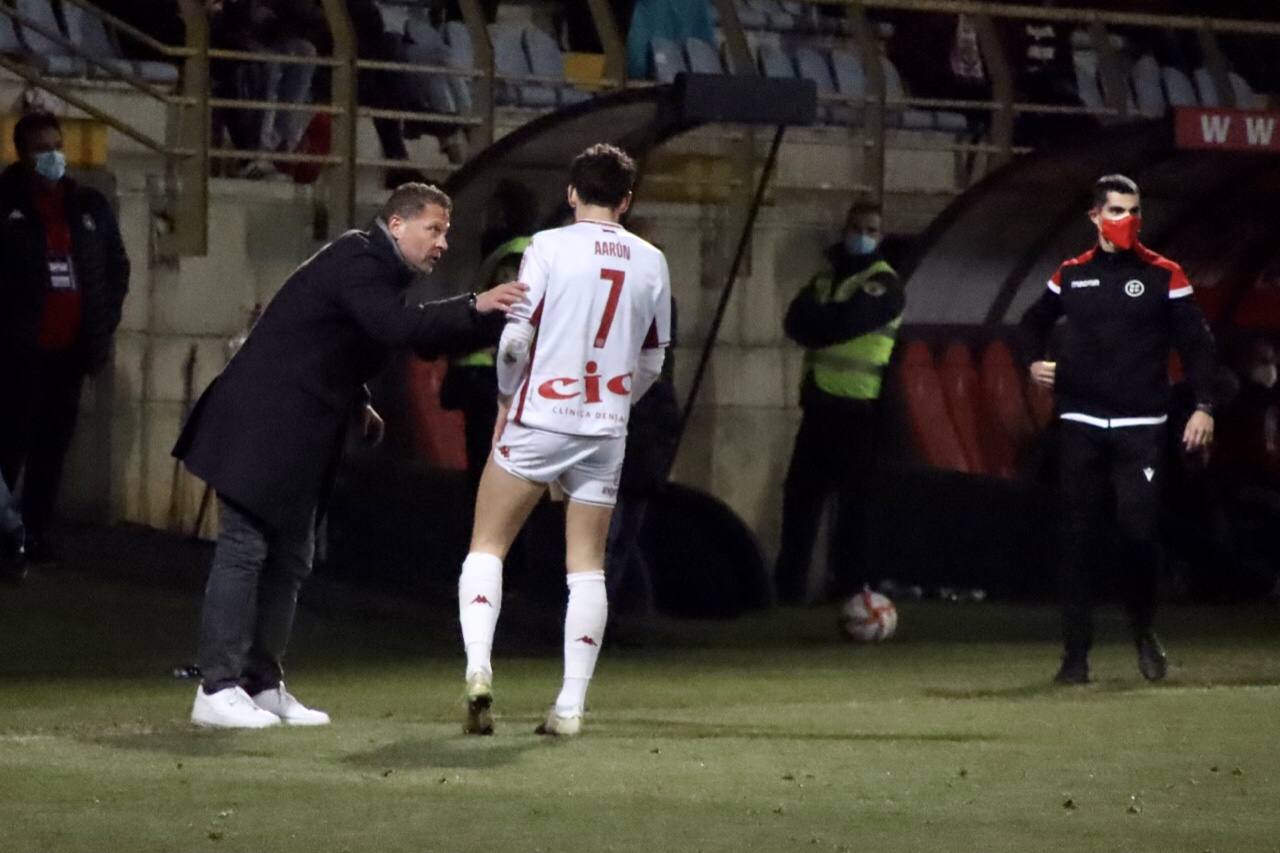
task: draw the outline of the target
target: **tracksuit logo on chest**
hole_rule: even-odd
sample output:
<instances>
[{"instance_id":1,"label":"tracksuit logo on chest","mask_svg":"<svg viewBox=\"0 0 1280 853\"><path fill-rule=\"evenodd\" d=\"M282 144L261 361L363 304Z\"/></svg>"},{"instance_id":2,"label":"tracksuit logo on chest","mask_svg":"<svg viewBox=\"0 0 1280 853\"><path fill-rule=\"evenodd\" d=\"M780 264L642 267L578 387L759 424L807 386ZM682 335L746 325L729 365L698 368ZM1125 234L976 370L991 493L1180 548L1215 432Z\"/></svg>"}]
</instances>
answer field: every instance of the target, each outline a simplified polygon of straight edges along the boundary
<instances>
[{"instance_id":1,"label":"tracksuit logo on chest","mask_svg":"<svg viewBox=\"0 0 1280 853\"><path fill-rule=\"evenodd\" d=\"M1124 287L1124 291L1127 296L1135 298L1142 296L1145 291L1145 286L1141 280L1133 279L1127 282Z\"/></svg>"}]
</instances>

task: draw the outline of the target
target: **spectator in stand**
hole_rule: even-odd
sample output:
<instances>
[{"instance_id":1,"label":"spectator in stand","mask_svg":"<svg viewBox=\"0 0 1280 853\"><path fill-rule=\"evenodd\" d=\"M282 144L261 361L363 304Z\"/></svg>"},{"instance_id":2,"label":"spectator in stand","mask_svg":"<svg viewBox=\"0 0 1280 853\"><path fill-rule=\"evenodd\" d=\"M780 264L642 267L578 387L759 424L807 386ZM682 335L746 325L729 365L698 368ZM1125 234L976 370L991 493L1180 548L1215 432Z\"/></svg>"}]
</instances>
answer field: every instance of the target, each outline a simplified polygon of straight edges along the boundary
<instances>
[{"instance_id":1,"label":"spectator in stand","mask_svg":"<svg viewBox=\"0 0 1280 853\"><path fill-rule=\"evenodd\" d=\"M16 485L22 472L22 511L27 533L27 556L33 564L53 562L55 558L49 535L63 464L74 433L81 391L86 376L99 374L110 363L112 342L128 287L130 267L115 216L107 199L99 192L67 178L61 127L56 117L47 113L30 113L16 122L13 141L20 160L0 173L0 370L0 466L5 482Z\"/></svg>"},{"instance_id":2,"label":"spectator in stand","mask_svg":"<svg viewBox=\"0 0 1280 853\"><path fill-rule=\"evenodd\" d=\"M1056 22L1033 20L1001 19L1002 39L1014 77L1016 100L1041 105L1079 105L1071 53L1069 26ZM1068 135L1081 124L1081 117L1047 114L1025 113L1019 115L1015 127L1015 144L1040 147ZM1054 6L1052 0L1042 0L1040 6Z\"/></svg>"},{"instance_id":3,"label":"spectator in stand","mask_svg":"<svg viewBox=\"0 0 1280 853\"><path fill-rule=\"evenodd\" d=\"M317 6L309 0L207 0L213 48L314 58L318 53L314 42L305 37L325 27ZM211 73L214 96L289 105L310 103L316 66L308 62L232 61L215 62ZM294 152L313 115L309 112L292 109L268 109L244 108L223 112L219 124L225 127L232 144L236 149L269 152ZM261 178L278 174L268 158L256 158L239 171L240 177Z\"/></svg>"},{"instance_id":4,"label":"spectator in stand","mask_svg":"<svg viewBox=\"0 0 1280 853\"><path fill-rule=\"evenodd\" d=\"M649 45L654 38L668 39L679 44L687 38L697 38L714 45L715 39L708 0L638 0L635 4L627 34L627 76L634 79L644 79L652 77L649 58Z\"/></svg>"}]
</instances>

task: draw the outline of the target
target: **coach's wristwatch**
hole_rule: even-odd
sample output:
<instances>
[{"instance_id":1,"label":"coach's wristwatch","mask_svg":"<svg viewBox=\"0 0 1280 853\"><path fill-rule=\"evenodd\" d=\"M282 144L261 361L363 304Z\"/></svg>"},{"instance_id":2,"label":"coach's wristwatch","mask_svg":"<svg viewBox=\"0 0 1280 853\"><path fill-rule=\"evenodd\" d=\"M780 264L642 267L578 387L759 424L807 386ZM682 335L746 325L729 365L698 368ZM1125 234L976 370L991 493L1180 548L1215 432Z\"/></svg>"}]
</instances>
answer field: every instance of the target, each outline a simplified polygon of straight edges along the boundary
<instances>
[{"instance_id":1,"label":"coach's wristwatch","mask_svg":"<svg viewBox=\"0 0 1280 853\"><path fill-rule=\"evenodd\" d=\"M477 294L473 292L468 294L467 299L467 304L469 308L473 312L477 310Z\"/></svg>"}]
</instances>

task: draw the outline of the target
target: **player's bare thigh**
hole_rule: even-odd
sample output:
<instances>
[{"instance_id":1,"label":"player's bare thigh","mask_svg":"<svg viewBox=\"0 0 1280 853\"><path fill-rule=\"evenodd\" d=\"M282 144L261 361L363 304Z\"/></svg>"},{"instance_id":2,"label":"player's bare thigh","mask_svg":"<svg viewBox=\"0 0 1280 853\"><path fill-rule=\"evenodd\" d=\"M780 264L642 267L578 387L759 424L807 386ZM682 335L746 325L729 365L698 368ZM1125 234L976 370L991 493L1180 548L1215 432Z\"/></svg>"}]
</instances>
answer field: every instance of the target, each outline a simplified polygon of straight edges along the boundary
<instances>
[{"instance_id":1,"label":"player's bare thigh","mask_svg":"<svg viewBox=\"0 0 1280 853\"><path fill-rule=\"evenodd\" d=\"M613 507L576 501L569 498L566 509L566 567L568 573L591 571L600 571L604 569L607 538Z\"/></svg>"},{"instance_id":2,"label":"player's bare thigh","mask_svg":"<svg viewBox=\"0 0 1280 853\"><path fill-rule=\"evenodd\" d=\"M502 469L491 457L485 466L478 489L470 551L491 554L504 559L519 531L546 489L545 485L520 478Z\"/></svg>"}]
</instances>

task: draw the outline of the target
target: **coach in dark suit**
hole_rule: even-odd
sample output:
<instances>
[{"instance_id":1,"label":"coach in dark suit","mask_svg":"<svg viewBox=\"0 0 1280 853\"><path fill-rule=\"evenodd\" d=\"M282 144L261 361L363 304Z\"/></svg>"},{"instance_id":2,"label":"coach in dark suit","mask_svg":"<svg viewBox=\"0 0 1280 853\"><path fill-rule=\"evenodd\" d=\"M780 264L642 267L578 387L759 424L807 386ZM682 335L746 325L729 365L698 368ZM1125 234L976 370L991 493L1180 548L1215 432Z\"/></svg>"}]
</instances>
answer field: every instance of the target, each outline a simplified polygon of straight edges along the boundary
<instances>
[{"instance_id":1,"label":"coach in dark suit","mask_svg":"<svg viewBox=\"0 0 1280 853\"><path fill-rule=\"evenodd\" d=\"M281 659L290 635L299 587L312 568L316 511L337 467L346 430L355 418L369 441L381 440L382 422L370 405L365 383L383 369L395 348L410 347L425 357L470 350L497 340L504 313L521 297L523 286L508 283L481 294L421 304L406 304L406 289L418 272L429 272L445 250L451 202L441 190L423 184L405 184L393 192L372 229L346 233L296 269L276 295L237 354L196 403L173 453L219 494L220 530L202 612L198 662L204 679L192 712L193 723L217 727L251 728L277 724L325 724L329 716L302 705L284 689Z\"/></svg>"}]
</instances>

